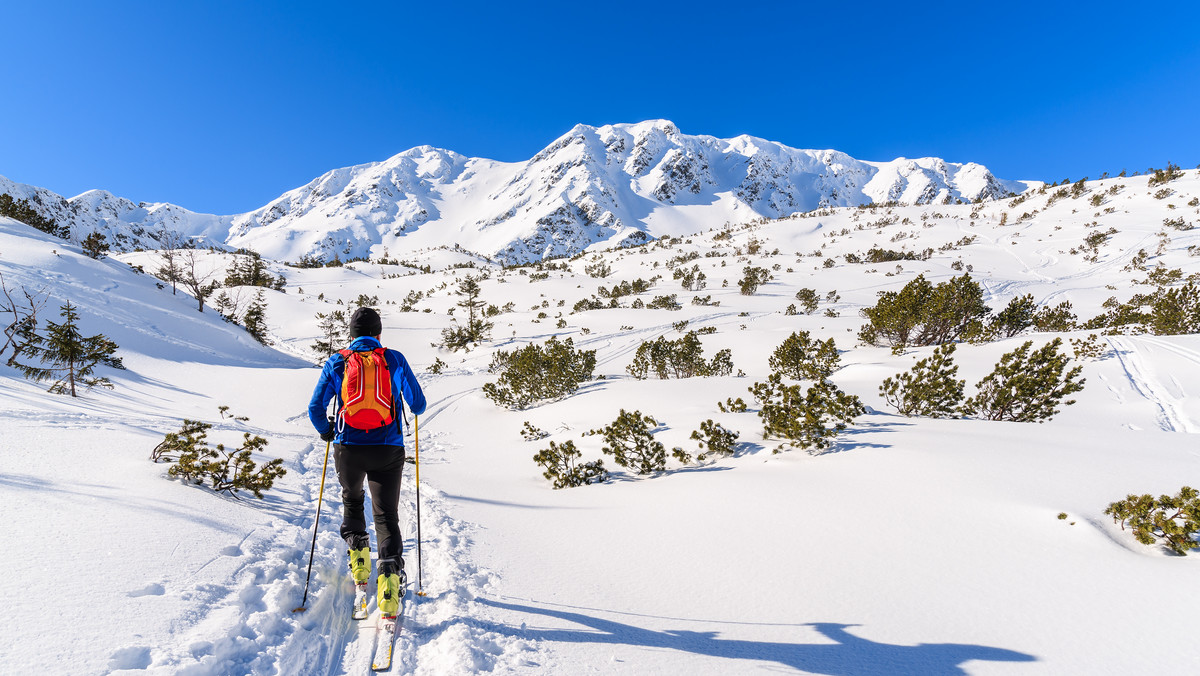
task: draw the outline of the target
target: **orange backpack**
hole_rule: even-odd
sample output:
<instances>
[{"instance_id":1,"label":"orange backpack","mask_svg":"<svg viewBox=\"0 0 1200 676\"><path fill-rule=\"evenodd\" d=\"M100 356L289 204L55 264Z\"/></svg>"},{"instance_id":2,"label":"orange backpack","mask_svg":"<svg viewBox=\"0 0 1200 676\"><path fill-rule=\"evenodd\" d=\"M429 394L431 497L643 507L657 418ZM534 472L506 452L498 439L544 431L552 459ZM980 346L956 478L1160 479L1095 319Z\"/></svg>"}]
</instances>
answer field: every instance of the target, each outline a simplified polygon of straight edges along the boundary
<instances>
[{"instance_id":1,"label":"orange backpack","mask_svg":"<svg viewBox=\"0 0 1200 676\"><path fill-rule=\"evenodd\" d=\"M391 424L395 418L393 403L392 380L385 357L386 348L379 348L360 352L344 349L338 352L346 359L341 392L342 407L338 414L350 427L361 430L372 430Z\"/></svg>"}]
</instances>

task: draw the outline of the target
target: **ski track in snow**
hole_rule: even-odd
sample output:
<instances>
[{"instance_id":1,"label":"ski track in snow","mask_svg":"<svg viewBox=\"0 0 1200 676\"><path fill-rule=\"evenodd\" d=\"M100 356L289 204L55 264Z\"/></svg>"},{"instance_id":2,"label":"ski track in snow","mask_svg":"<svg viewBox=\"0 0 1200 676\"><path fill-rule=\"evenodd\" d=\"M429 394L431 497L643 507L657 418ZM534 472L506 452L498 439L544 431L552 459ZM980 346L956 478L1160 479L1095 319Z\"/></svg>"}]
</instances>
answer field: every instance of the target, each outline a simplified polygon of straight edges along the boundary
<instances>
[{"instance_id":1,"label":"ski track in snow","mask_svg":"<svg viewBox=\"0 0 1200 676\"><path fill-rule=\"evenodd\" d=\"M1184 357L1193 363L1200 364L1200 353L1170 343L1161 339L1146 337L1135 338L1109 336L1108 341L1113 348L1117 358L1134 390L1159 408L1158 420L1160 428L1166 431L1196 432L1198 428L1189 418L1183 408L1183 403L1186 393L1174 376L1171 384L1164 383L1139 353L1139 344L1161 348Z\"/></svg>"},{"instance_id":2,"label":"ski track in snow","mask_svg":"<svg viewBox=\"0 0 1200 676\"><path fill-rule=\"evenodd\" d=\"M183 618L172 639L158 648L125 646L112 655L112 667L193 676L232 674L370 674L378 612L372 596L370 618L360 622L349 618L353 594L346 568L344 545L338 534L342 509L339 486L330 460L306 612L291 613L301 602L325 447L316 444L293 465L305 477L295 516L276 519L269 528L252 531L235 547L227 547L175 587L142 590L148 595L176 592L194 599L204 613ZM490 631L485 620L494 613L474 601L496 580L494 575L473 565L469 549L471 525L451 517L439 491L422 482L422 578L425 597L417 597L415 473L409 468L403 479L402 505L406 568L409 578L402 629L397 635L391 674L506 673L534 663L530 654L538 650L531 641ZM207 568L224 565L233 569L220 575L228 584L212 583L213 575L199 576ZM435 434L424 442L424 453L438 455L442 449ZM450 404L466 392L448 397Z\"/></svg>"}]
</instances>

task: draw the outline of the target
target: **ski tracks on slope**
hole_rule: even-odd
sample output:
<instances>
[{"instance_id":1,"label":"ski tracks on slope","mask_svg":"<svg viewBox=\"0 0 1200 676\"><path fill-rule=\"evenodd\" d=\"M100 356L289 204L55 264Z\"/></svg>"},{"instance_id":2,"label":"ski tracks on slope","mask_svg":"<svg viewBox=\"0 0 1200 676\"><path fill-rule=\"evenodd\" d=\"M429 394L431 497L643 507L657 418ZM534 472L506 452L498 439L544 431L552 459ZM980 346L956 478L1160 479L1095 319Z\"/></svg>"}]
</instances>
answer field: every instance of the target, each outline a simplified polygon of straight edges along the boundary
<instances>
[{"instance_id":1,"label":"ski tracks on slope","mask_svg":"<svg viewBox=\"0 0 1200 676\"><path fill-rule=\"evenodd\" d=\"M304 476L295 517L275 518L268 528L255 528L238 547L228 547L193 573L192 612L182 617L170 643L157 650L148 672L206 676L222 674L369 674L378 612L373 605L370 619L356 622L350 618L352 591L345 563L345 546L338 534L343 506L332 466L327 474L306 613L291 613L301 603L325 447L314 445L297 460L295 470ZM496 576L471 561L470 536L473 526L451 516L440 491L423 481L421 494L423 598L417 596L415 473L407 467L403 481L402 513L408 586L402 631L397 634L392 674L428 674L510 673L538 663L538 649L532 641L491 631L493 610L474 601L496 581ZM422 440L422 455L440 456L439 433Z\"/></svg>"},{"instance_id":2,"label":"ski tracks on slope","mask_svg":"<svg viewBox=\"0 0 1200 676\"><path fill-rule=\"evenodd\" d=\"M1142 353L1157 349L1169 352L1183 359L1191 366L1200 368L1200 353L1174 344L1164 339L1145 336L1139 338L1110 336L1108 339L1133 389L1158 408L1158 424L1162 430L1193 433L1200 430L1200 426L1191 420L1184 407L1187 394L1178 378L1168 373L1169 380L1163 378L1158 371L1149 364Z\"/></svg>"}]
</instances>

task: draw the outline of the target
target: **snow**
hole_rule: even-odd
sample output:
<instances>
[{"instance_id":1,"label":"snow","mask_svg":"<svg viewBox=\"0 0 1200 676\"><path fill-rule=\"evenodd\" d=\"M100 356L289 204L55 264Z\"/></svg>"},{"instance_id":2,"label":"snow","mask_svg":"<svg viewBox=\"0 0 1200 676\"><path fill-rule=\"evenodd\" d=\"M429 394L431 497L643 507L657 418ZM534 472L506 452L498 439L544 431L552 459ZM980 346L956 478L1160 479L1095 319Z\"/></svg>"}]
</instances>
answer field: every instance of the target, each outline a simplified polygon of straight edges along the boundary
<instances>
[{"instance_id":1,"label":"snow","mask_svg":"<svg viewBox=\"0 0 1200 676\"><path fill-rule=\"evenodd\" d=\"M694 234L676 244L590 252L538 281L457 250L389 251L434 271L366 262L318 270L272 266L289 278L285 292L267 292L270 348L128 265L158 266L153 251L89 260L76 247L0 218L0 271L7 286L45 287L53 297L42 316L54 320L63 300L78 304L84 334L104 333L118 343L128 371L103 370L115 386L74 398L52 395L0 364L0 513L3 517L0 594L13 620L0 629L6 673L357 674L368 670L375 619L352 623L336 478L327 474L307 612L292 614L301 601L325 454L304 413L317 373L309 346L317 336L315 313L339 309L360 294L380 296L385 343L406 353L431 401L420 421L422 598L417 596L415 476L406 473L402 510L410 593L392 672L422 674L511 673L643 673L994 674L1195 673L1200 558L1140 545L1102 512L1128 493L1173 493L1200 480L1200 453L1190 435L1200 428L1200 336L1101 335L1105 354L1082 362L1087 388L1047 424L906 418L895 414L878 395L878 383L932 352L858 346L859 309L922 273L934 283L962 273L951 264L970 264L996 310L1023 293L1046 305L1070 300L1081 320L1098 314L1105 299L1149 292L1128 262L1144 247L1155 264L1200 273L1187 247L1200 244L1200 231L1166 229L1171 242L1155 253L1165 217L1199 223L1200 172L1188 171L1161 201L1141 176L1088 182L1089 194L1048 204L1050 193L975 205L839 208L722 231L727 215L685 210ZM775 453L754 412L720 413L716 405L766 377L769 351L800 328L836 340L843 359L832 380L870 407L827 454ZM738 454L641 478L622 471L604 484L553 491L530 458L550 441L575 441L587 461L601 457L599 440L581 433L610 423L620 408L651 414L663 423L656 439L695 452L689 433L708 417L740 433ZM172 480L148 455L185 418L211 422L210 441L236 445L246 431L269 439L261 459L282 458L288 472L263 499L235 498ZM516 413L498 408L480 392L493 351L543 341L555 334L597 351L599 375L571 397ZM639 382L624 371L642 340L680 335L671 324L686 319L689 328L716 327L703 338L706 355L728 347L742 376ZM451 320L456 278L485 269L484 300L517 309L494 317L492 341L466 354L433 347ZM679 293L680 311L616 309L571 313L571 306L604 284L663 275L643 298ZM955 355L969 394L1002 354L1031 339L1038 346L1059 334L1028 334L983 345L961 344ZM918 251L976 238L924 261L854 265L842 256L873 246ZM708 277L708 289L688 293L672 280L667 261L691 250ZM776 265L772 281L748 298L735 290L744 265ZM1117 228L1094 264L1069 253L1089 232ZM783 315L799 287L814 288L823 299L816 315ZM594 280L583 271L598 256L615 269L610 278ZM400 312L397 304L412 290L428 293L415 312ZM525 420L552 434L542 442L521 439ZM421 155L422 173L444 175L432 155ZM226 253L204 253L214 270L232 260ZM710 295L720 306L689 305L692 295ZM759 255L743 252L751 236L763 244ZM425 372L439 358L448 365L440 376Z\"/></svg>"}]
</instances>

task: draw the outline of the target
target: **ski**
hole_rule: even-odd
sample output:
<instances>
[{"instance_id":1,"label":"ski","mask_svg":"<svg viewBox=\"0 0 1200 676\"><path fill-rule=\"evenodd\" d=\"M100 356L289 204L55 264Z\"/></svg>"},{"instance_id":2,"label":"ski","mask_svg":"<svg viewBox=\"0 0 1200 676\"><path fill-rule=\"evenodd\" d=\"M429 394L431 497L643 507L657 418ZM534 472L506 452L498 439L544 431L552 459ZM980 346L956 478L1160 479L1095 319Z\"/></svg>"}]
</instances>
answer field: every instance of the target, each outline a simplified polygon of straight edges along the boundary
<instances>
[{"instance_id":1,"label":"ski","mask_svg":"<svg viewBox=\"0 0 1200 676\"><path fill-rule=\"evenodd\" d=\"M355 590L354 603L352 611L352 619L357 620L365 620L368 616L368 605L367 584L355 584Z\"/></svg>"},{"instance_id":2,"label":"ski","mask_svg":"<svg viewBox=\"0 0 1200 676\"><path fill-rule=\"evenodd\" d=\"M376 630L376 643L372 665L372 670L381 671L390 669L392 661L395 634L399 627L403 613L403 603L399 613L394 617L381 616Z\"/></svg>"}]
</instances>

